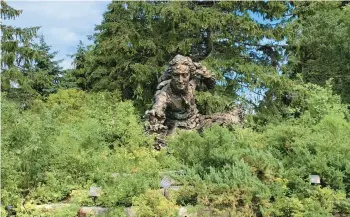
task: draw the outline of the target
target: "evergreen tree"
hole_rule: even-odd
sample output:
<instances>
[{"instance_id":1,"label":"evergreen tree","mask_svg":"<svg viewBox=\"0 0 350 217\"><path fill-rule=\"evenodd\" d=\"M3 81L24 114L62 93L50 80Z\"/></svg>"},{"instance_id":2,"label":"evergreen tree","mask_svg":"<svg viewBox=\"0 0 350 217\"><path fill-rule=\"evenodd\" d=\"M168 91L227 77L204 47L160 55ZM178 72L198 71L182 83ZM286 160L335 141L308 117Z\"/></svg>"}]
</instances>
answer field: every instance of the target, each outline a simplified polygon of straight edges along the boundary
<instances>
[{"instance_id":1,"label":"evergreen tree","mask_svg":"<svg viewBox=\"0 0 350 217\"><path fill-rule=\"evenodd\" d=\"M28 99L38 94L31 88L26 79L28 72L33 60L39 55L37 51L32 48L32 41L37 35L39 27L19 28L3 24L1 20L1 30L2 34L1 41L1 50L2 48L1 57L1 80L2 78L1 87L2 91L6 92L10 98L26 98ZM7 20L14 19L22 13L22 10L17 10L9 6L5 1L1 1L1 16L2 20Z\"/></svg>"},{"instance_id":2,"label":"evergreen tree","mask_svg":"<svg viewBox=\"0 0 350 217\"><path fill-rule=\"evenodd\" d=\"M350 65L349 61L350 49L348 41L350 27L350 7L346 4L339 2L292 2L293 9L289 15L291 16L291 21L286 27L286 34L287 44L285 54L287 58L287 64L281 68L282 75L279 83L265 93L264 99L258 107L259 124L277 123L286 118L299 118L307 108L304 98L305 93L297 88L298 84L309 83L309 82L326 87L333 86L333 90L342 97L343 102L349 103L350 79ZM329 79L333 79L330 84Z\"/></svg>"},{"instance_id":3,"label":"evergreen tree","mask_svg":"<svg viewBox=\"0 0 350 217\"><path fill-rule=\"evenodd\" d=\"M291 23L288 37L288 45L287 53L289 57L288 65L285 71L285 73L294 79L300 76L304 82L309 82L324 86L329 79L333 79L333 85L335 92L341 95L344 102L350 103L350 47L349 41L350 31L350 6L340 2L295 2L294 6L295 8L294 13L297 18Z\"/></svg>"},{"instance_id":4,"label":"evergreen tree","mask_svg":"<svg viewBox=\"0 0 350 217\"><path fill-rule=\"evenodd\" d=\"M31 47L33 38L35 38L39 27L21 28L5 25L1 22L1 29L2 35L1 39L2 49L2 53L1 64L2 70L7 70L14 66L16 66L20 68L27 67L36 56L37 52ZM22 12L22 10L17 10L9 6L5 1L1 1L1 19L6 20L14 19L19 16Z\"/></svg>"},{"instance_id":5,"label":"evergreen tree","mask_svg":"<svg viewBox=\"0 0 350 217\"><path fill-rule=\"evenodd\" d=\"M1 24L1 30L3 34L1 39L2 47L1 62L2 76L2 91L6 93L6 96L14 100L22 102L28 105L33 98L47 95L57 90L61 71L62 70L59 64L62 60L54 60L57 52L50 52L51 47L47 45L42 35L39 38L39 44L34 43L34 39L38 39L37 32L40 27L20 28L7 25ZM19 16L22 12L11 7L5 2L1 0L1 16L3 20L14 19Z\"/></svg>"},{"instance_id":6,"label":"evergreen tree","mask_svg":"<svg viewBox=\"0 0 350 217\"><path fill-rule=\"evenodd\" d=\"M75 83L75 87L76 86L80 89L84 90L88 90L88 79L89 79L88 75L91 70L90 70L92 62L91 56L92 48L91 46L87 47L85 47L82 41L80 41L77 47L76 53L69 56L74 59L73 60L73 68L72 70L68 70L67 74L65 75L65 79L70 80L70 83Z\"/></svg>"},{"instance_id":7,"label":"evergreen tree","mask_svg":"<svg viewBox=\"0 0 350 217\"><path fill-rule=\"evenodd\" d=\"M211 70L218 73L217 78L222 81L221 95L227 93L232 100L236 97L239 91L258 88L260 90L267 87L278 79L276 68L283 47L275 43L268 43L266 39L276 42L283 39L284 32L283 25L287 20L283 19L290 7L289 3L283 2L224 2L207 1L203 2L111 2L101 24L96 27L94 57L94 63L88 76L89 88L93 90L121 90L125 99L133 99L139 108L146 109L151 101L157 81L157 77L162 73L167 63L177 54L190 56L196 61L201 61ZM252 14L259 15L265 20L280 21L273 25L258 23Z\"/></svg>"},{"instance_id":8,"label":"evergreen tree","mask_svg":"<svg viewBox=\"0 0 350 217\"><path fill-rule=\"evenodd\" d=\"M62 75L62 68L59 64L63 60L55 60L58 51L51 52L51 47L45 42L43 34L39 38L40 40L38 44L34 44L33 48L39 52L39 54L35 60L34 65L33 63L30 76L31 84L32 88L42 95L46 95L53 92L56 92L60 84L60 77L64 75Z\"/></svg>"}]
</instances>

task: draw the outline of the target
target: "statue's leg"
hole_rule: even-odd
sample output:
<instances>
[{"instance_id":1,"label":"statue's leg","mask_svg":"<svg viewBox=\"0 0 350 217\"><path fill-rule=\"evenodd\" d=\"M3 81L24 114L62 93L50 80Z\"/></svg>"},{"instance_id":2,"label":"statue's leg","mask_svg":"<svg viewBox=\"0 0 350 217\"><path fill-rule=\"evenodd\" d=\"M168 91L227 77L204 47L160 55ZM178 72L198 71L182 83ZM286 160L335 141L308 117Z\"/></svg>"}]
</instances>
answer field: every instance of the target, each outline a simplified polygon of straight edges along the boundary
<instances>
[{"instance_id":1,"label":"statue's leg","mask_svg":"<svg viewBox=\"0 0 350 217\"><path fill-rule=\"evenodd\" d=\"M156 133L154 147L156 150L160 150L165 147L166 147L166 138L167 136L172 134L175 130L176 126L176 121L168 119L166 119L164 123L164 127L165 125L166 127L167 128L160 131L158 131L157 135Z\"/></svg>"},{"instance_id":2,"label":"statue's leg","mask_svg":"<svg viewBox=\"0 0 350 217\"><path fill-rule=\"evenodd\" d=\"M210 115L204 115L200 116L198 126L195 128L198 130L202 130L211 126L214 124L216 124L220 126L226 126L234 124L241 124L243 120L242 115L241 116L239 109L238 111L237 109L230 112L224 113L218 113Z\"/></svg>"},{"instance_id":3,"label":"statue's leg","mask_svg":"<svg viewBox=\"0 0 350 217\"><path fill-rule=\"evenodd\" d=\"M176 129L177 125L177 121L175 120L173 120L167 119L165 125L166 123L166 125L168 129L166 135L170 135L174 133Z\"/></svg>"}]
</instances>

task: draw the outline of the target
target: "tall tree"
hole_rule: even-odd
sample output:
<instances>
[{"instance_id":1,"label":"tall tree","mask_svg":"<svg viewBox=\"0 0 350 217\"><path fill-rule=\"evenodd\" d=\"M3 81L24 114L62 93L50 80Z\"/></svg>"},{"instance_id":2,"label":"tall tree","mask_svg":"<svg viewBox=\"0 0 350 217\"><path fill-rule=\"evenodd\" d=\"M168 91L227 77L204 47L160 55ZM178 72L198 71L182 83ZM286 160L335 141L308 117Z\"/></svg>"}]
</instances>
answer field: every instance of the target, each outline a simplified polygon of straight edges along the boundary
<instances>
[{"instance_id":1,"label":"tall tree","mask_svg":"<svg viewBox=\"0 0 350 217\"><path fill-rule=\"evenodd\" d=\"M31 67L29 79L30 79L32 88L42 95L47 95L50 93L56 92L60 84L60 77L64 75L62 75L62 68L59 64L63 60L55 60L57 55L58 51L51 51L51 47L45 42L43 34L39 38L39 43L33 45L33 49L39 52L39 55L35 58L34 62Z\"/></svg>"},{"instance_id":2,"label":"tall tree","mask_svg":"<svg viewBox=\"0 0 350 217\"><path fill-rule=\"evenodd\" d=\"M261 90L277 79L276 64L279 60L279 52L284 48L273 42L282 40L284 33L284 15L291 8L288 2L218 2L214 1L192 2L155 2L111 2L101 24L96 27L94 57L94 64L89 75L89 87L93 90L121 90L125 99L134 99L139 108L146 108L151 101L158 78L164 69L166 64L177 54L190 56L196 61L201 61L210 69L218 73L217 78L222 81L221 95L228 92L232 100L241 91L257 88ZM260 23L253 17L257 15L266 20L280 21L271 26L268 22Z\"/></svg>"},{"instance_id":3,"label":"tall tree","mask_svg":"<svg viewBox=\"0 0 350 217\"><path fill-rule=\"evenodd\" d=\"M3 34L1 39L2 47L1 59L2 79L2 91L4 91L8 97L18 101L27 102L27 103L33 98L40 96L44 96L55 91L58 88L59 78L62 68L59 66L60 60L55 60L57 52L50 52L51 47L46 43L43 36L39 36L39 43L35 43L35 41L38 37L37 32L40 27L20 28L7 25L1 23L1 30ZM17 10L9 6L5 1L1 1L1 17L5 20L14 19L19 16L22 12L21 10Z\"/></svg>"},{"instance_id":4,"label":"tall tree","mask_svg":"<svg viewBox=\"0 0 350 217\"><path fill-rule=\"evenodd\" d=\"M321 85L325 85L327 80L333 79L333 88L335 92L341 95L344 102L350 103L350 45L349 41L350 33L350 6L341 2L295 2L294 5L295 8L294 13L297 19L292 22L289 28L291 29L290 34L287 36L289 45L287 51L289 58L288 64L284 72L294 79L300 76L305 82L309 82Z\"/></svg>"},{"instance_id":5,"label":"tall tree","mask_svg":"<svg viewBox=\"0 0 350 217\"><path fill-rule=\"evenodd\" d=\"M2 70L1 76L2 80L1 85L3 91L7 92L7 94L13 98L22 98L24 97L29 98L35 96L36 92L31 88L26 79L28 72L33 60L38 56L38 52L32 48L32 41L37 35L39 27L19 28L3 24L1 20L1 30L2 34L1 41L1 72ZM9 6L5 1L1 1L1 16L2 20L7 20L14 19L22 14L22 10L17 10Z\"/></svg>"},{"instance_id":6,"label":"tall tree","mask_svg":"<svg viewBox=\"0 0 350 217\"><path fill-rule=\"evenodd\" d=\"M91 55L93 46L87 46L89 47L84 46L83 42L81 41L80 41L77 47L76 53L69 56L74 59L73 60L72 65L73 65L73 69L69 70L65 76L66 78L64 79L70 80L70 82L75 84L76 87L83 90L87 90L89 89L88 85L89 73L91 71L92 57Z\"/></svg>"},{"instance_id":7,"label":"tall tree","mask_svg":"<svg viewBox=\"0 0 350 217\"><path fill-rule=\"evenodd\" d=\"M37 32L40 27L20 28L15 27L3 24L1 20L1 29L2 35L1 39L2 49L2 53L1 64L2 70L6 70L14 66L20 67L21 68L30 65L32 60L36 57L37 53L31 46L33 38L37 37ZM17 10L9 6L5 1L1 1L1 16L2 20L7 20L14 19L19 16L22 12L22 10Z\"/></svg>"}]
</instances>

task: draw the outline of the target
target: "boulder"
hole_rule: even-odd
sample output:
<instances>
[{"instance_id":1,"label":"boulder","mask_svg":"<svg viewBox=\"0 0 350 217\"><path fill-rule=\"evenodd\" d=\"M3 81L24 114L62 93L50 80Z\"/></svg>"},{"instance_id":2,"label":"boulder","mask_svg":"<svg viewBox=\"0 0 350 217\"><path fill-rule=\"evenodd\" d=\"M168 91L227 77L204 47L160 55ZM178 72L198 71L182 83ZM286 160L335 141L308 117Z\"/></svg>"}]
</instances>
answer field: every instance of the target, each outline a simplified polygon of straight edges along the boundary
<instances>
[{"instance_id":1,"label":"boulder","mask_svg":"<svg viewBox=\"0 0 350 217\"><path fill-rule=\"evenodd\" d=\"M89 217L91 216L96 217L101 215L107 212L108 210L107 208L99 207L81 207L78 212L78 217L85 217L89 216Z\"/></svg>"}]
</instances>

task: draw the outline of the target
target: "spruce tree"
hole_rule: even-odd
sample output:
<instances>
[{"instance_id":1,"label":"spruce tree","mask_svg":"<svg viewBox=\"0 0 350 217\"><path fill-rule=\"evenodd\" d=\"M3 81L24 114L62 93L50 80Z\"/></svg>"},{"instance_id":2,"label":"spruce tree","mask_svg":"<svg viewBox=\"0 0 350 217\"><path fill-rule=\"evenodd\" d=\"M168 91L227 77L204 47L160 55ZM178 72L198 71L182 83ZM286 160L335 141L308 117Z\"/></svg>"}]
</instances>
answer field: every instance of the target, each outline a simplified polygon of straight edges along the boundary
<instances>
[{"instance_id":1,"label":"spruce tree","mask_svg":"<svg viewBox=\"0 0 350 217\"><path fill-rule=\"evenodd\" d=\"M313 83L328 88L329 84L333 86L333 91L341 96L343 102L350 103L350 64L348 60L350 56L349 38L350 32L350 6L341 2L292 2L293 9L289 15L291 16L291 21L286 27L286 42L287 44L285 54L287 58L287 62L281 69L283 81L268 90L265 94L264 99L258 108L258 119L260 124L265 124L273 122L278 123L284 118L299 118L308 107L304 98L306 94L296 87L305 83Z\"/></svg>"},{"instance_id":2,"label":"spruce tree","mask_svg":"<svg viewBox=\"0 0 350 217\"><path fill-rule=\"evenodd\" d=\"M324 86L330 78L334 80L332 82L334 91L341 95L344 102L350 103L350 47L349 41L350 31L350 6L341 2L294 2L295 11L293 12L296 18L289 27L288 36L288 47L287 52L289 59L288 64L284 72L292 79L302 78L304 82L309 82Z\"/></svg>"},{"instance_id":3,"label":"spruce tree","mask_svg":"<svg viewBox=\"0 0 350 217\"><path fill-rule=\"evenodd\" d=\"M63 60L55 60L58 51L51 52L51 47L45 42L43 34L39 38L39 43L33 45L33 49L34 49L40 53L35 60L31 67L29 79L31 82L31 87L35 90L42 95L47 95L51 93L56 92L60 85L60 77L64 75L62 75L62 68L59 64Z\"/></svg>"},{"instance_id":4,"label":"spruce tree","mask_svg":"<svg viewBox=\"0 0 350 217\"><path fill-rule=\"evenodd\" d=\"M150 105L157 81L167 64L176 54L180 54L192 57L195 61L200 61L215 73L221 84L219 95L229 94L231 101L238 95L239 91L243 92L247 89L255 89L262 90L275 83L278 78L277 67L283 47L274 42L283 40L284 32L285 15L290 9L290 4L285 2L218 2L214 1L192 2L155 2L111 2L101 24L96 27L96 33L94 37L95 47L93 51L94 61L88 80L90 89L97 91L104 90L121 90L125 99L133 99L139 108L144 109ZM252 14L258 15L269 21L279 21L272 25L257 22ZM266 40L270 39L271 43Z\"/></svg>"},{"instance_id":5,"label":"spruce tree","mask_svg":"<svg viewBox=\"0 0 350 217\"><path fill-rule=\"evenodd\" d=\"M58 52L50 52L51 47L46 44L43 36L39 36L39 43L35 43L35 41L38 37L37 32L40 27L19 28L1 23L2 38L1 39L2 48L1 59L1 66L2 90L8 98L21 102L28 105L32 99L42 96L45 96L57 90L61 71L61 67L59 66L60 60L54 60ZM14 19L19 16L22 12L21 10L17 10L8 5L5 1L1 1L1 18L4 20Z\"/></svg>"},{"instance_id":6,"label":"spruce tree","mask_svg":"<svg viewBox=\"0 0 350 217\"><path fill-rule=\"evenodd\" d=\"M26 79L28 72L33 60L38 56L38 52L32 48L32 41L37 35L39 27L21 28L3 24L1 20L1 30L2 34L1 41L1 50L2 48L1 57L1 80L2 78L1 87L2 91L7 93L7 95L11 98L21 99L34 97L37 93L31 88ZM8 5L5 1L1 1L1 16L2 20L7 20L14 19L22 14L22 10L17 10Z\"/></svg>"},{"instance_id":7,"label":"spruce tree","mask_svg":"<svg viewBox=\"0 0 350 217\"><path fill-rule=\"evenodd\" d=\"M69 56L74 59L73 60L72 65L73 65L73 69L69 70L65 76L66 77L65 79L69 80L74 83L77 88L84 90L88 90L88 78L89 80L88 74L89 74L92 62L91 57L92 48L91 46L87 47L84 45L82 41L80 41L77 47L76 53Z\"/></svg>"},{"instance_id":8,"label":"spruce tree","mask_svg":"<svg viewBox=\"0 0 350 217\"><path fill-rule=\"evenodd\" d=\"M28 66L35 57L36 57L37 53L34 49L31 48L33 38L37 37L37 32L40 27L20 28L3 24L1 20L1 26L2 38L1 36L2 53L1 64L2 70L7 70L14 66L21 68ZM7 20L14 19L19 16L22 12L22 10L17 10L9 6L5 1L1 1L1 16L2 20Z\"/></svg>"}]
</instances>

